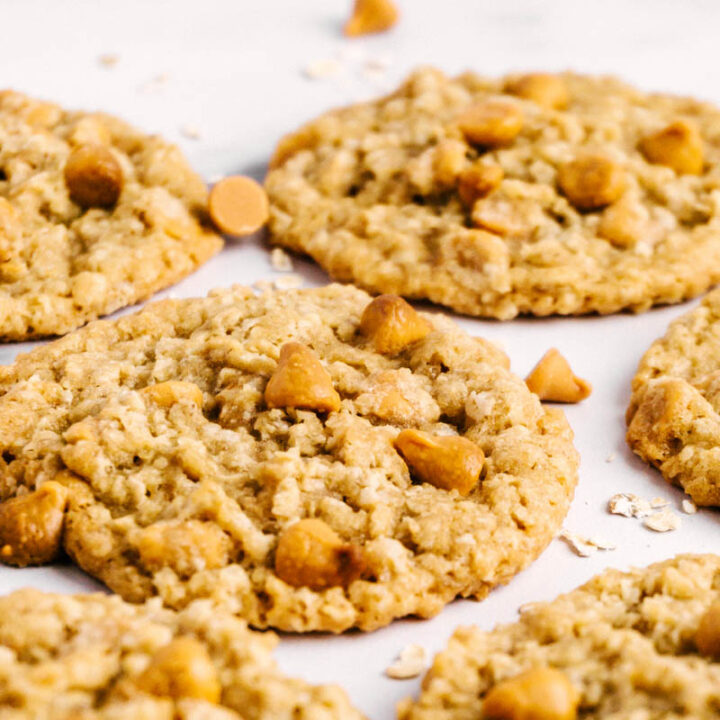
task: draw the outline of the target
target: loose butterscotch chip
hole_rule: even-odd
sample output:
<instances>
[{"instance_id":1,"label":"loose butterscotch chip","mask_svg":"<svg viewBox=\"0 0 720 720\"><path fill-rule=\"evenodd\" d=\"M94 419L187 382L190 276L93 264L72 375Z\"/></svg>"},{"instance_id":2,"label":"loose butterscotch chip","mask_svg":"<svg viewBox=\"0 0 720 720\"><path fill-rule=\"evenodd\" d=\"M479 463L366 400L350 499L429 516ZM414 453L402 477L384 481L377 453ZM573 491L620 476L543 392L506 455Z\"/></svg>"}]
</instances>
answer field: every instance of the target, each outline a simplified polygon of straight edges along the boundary
<instances>
[{"instance_id":1,"label":"loose butterscotch chip","mask_svg":"<svg viewBox=\"0 0 720 720\"><path fill-rule=\"evenodd\" d=\"M355 0L352 16L345 25L343 31L346 36L356 36L381 32L387 30L397 23L399 12L392 0Z\"/></svg>"},{"instance_id":2,"label":"loose butterscotch chip","mask_svg":"<svg viewBox=\"0 0 720 720\"><path fill-rule=\"evenodd\" d=\"M695 636L695 643L698 650L703 656L720 659L720 602L714 602L701 617Z\"/></svg>"},{"instance_id":3,"label":"loose butterscotch chip","mask_svg":"<svg viewBox=\"0 0 720 720\"><path fill-rule=\"evenodd\" d=\"M420 480L445 490L457 490L460 495L467 496L477 484L484 464L484 454L476 444L465 438L457 436L442 436L416 430L403 430L394 441L394 446L404 458L413 475Z\"/></svg>"},{"instance_id":4,"label":"loose butterscotch chip","mask_svg":"<svg viewBox=\"0 0 720 720\"><path fill-rule=\"evenodd\" d=\"M548 109L564 109L568 103L568 89L565 80L557 75L545 73L532 73L517 78L507 83L506 91L517 96L534 102Z\"/></svg>"},{"instance_id":5,"label":"loose butterscotch chip","mask_svg":"<svg viewBox=\"0 0 720 720\"><path fill-rule=\"evenodd\" d=\"M315 410L319 412L333 412L340 409L341 399L333 386L331 377L310 348L298 342L288 342L281 347L277 367L266 387L264 395L268 408L297 408Z\"/></svg>"},{"instance_id":6,"label":"loose butterscotch chip","mask_svg":"<svg viewBox=\"0 0 720 720\"><path fill-rule=\"evenodd\" d=\"M586 154L560 166L558 173L558 183L561 190L575 207L581 210L591 210L601 208L614 202L620 198L624 192L626 183L624 170L619 164L603 155L597 154Z\"/></svg>"},{"instance_id":7,"label":"loose butterscotch chip","mask_svg":"<svg viewBox=\"0 0 720 720\"><path fill-rule=\"evenodd\" d=\"M71 152L65 165L64 174L65 182L72 200L82 207L103 207L108 208L114 206L118 200L123 187L123 174L121 166L112 153L108 148L98 144L85 144L77 147Z\"/></svg>"},{"instance_id":8,"label":"loose butterscotch chip","mask_svg":"<svg viewBox=\"0 0 720 720\"><path fill-rule=\"evenodd\" d=\"M223 179L213 186L209 195L208 206L210 215L217 228L224 233L237 236L249 235L260 229L267 221L269 214L268 198L263 187L251 178L244 176L232 176Z\"/></svg>"},{"instance_id":9,"label":"loose butterscotch chip","mask_svg":"<svg viewBox=\"0 0 720 720\"><path fill-rule=\"evenodd\" d=\"M10 565L21 567L44 564L53 560L59 553L68 493L64 486L54 481L49 481L33 492L7 500L0 505L0 561Z\"/></svg>"},{"instance_id":10,"label":"loose butterscotch chip","mask_svg":"<svg viewBox=\"0 0 720 720\"><path fill-rule=\"evenodd\" d=\"M361 576L365 566L362 549L356 545L344 543L334 530L323 521L318 519L303 519L284 530L280 535L275 557L275 572L284 582L296 587L306 586L314 590L321 590L337 586L346 586Z\"/></svg>"},{"instance_id":11,"label":"loose butterscotch chip","mask_svg":"<svg viewBox=\"0 0 720 720\"><path fill-rule=\"evenodd\" d=\"M681 120L672 123L663 129L644 138L640 141L639 148L651 163L663 165L672 168L677 174L701 174L703 170L704 158L703 142L699 131L695 125L685 121Z\"/></svg>"},{"instance_id":12,"label":"loose butterscotch chip","mask_svg":"<svg viewBox=\"0 0 720 720\"><path fill-rule=\"evenodd\" d=\"M580 700L580 695L562 671L547 667L539 667L497 684L488 692L483 703L483 718L495 720L572 720L577 717L577 710Z\"/></svg>"},{"instance_id":13,"label":"loose butterscotch chip","mask_svg":"<svg viewBox=\"0 0 720 720\"><path fill-rule=\"evenodd\" d=\"M544 401L568 403L577 403L591 395L592 387L587 381L575 376L567 360L560 354L558 350L553 348L544 355L526 378L526 383L529 389Z\"/></svg>"},{"instance_id":14,"label":"loose butterscotch chip","mask_svg":"<svg viewBox=\"0 0 720 720\"><path fill-rule=\"evenodd\" d=\"M486 196L499 186L505 174L499 165L489 165L482 163L476 163L460 174L457 185L459 197L465 206L471 208L477 200Z\"/></svg>"},{"instance_id":15,"label":"loose butterscotch chip","mask_svg":"<svg viewBox=\"0 0 720 720\"><path fill-rule=\"evenodd\" d=\"M203 404L203 397L202 390L194 383L182 381L167 381L151 385L142 389L141 393L149 398L158 405L162 407L168 408L176 403L186 401L195 404L198 408L202 408Z\"/></svg>"},{"instance_id":16,"label":"loose butterscotch chip","mask_svg":"<svg viewBox=\"0 0 720 720\"><path fill-rule=\"evenodd\" d=\"M397 354L409 345L422 339L430 333L431 329L430 323L417 313L412 306L399 296L393 295L381 295L368 304L363 313L360 323L360 331L371 340L374 348L379 352L385 354Z\"/></svg>"},{"instance_id":17,"label":"loose butterscotch chip","mask_svg":"<svg viewBox=\"0 0 720 720\"><path fill-rule=\"evenodd\" d=\"M486 147L492 147L506 145L512 142L522 130L524 118L521 108L513 102L498 100L489 100L473 104L463 112L457 120L459 128L470 144Z\"/></svg>"},{"instance_id":18,"label":"loose butterscotch chip","mask_svg":"<svg viewBox=\"0 0 720 720\"><path fill-rule=\"evenodd\" d=\"M150 664L136 680L136 685L140 690L156 696L178 699L183 698L193 698L215 704L219 703L222 690L218 673L206 648L201 642L189 636L182 636L174 639L164 647L160 648L151 660Z\"/></svg>"}]
</instances>

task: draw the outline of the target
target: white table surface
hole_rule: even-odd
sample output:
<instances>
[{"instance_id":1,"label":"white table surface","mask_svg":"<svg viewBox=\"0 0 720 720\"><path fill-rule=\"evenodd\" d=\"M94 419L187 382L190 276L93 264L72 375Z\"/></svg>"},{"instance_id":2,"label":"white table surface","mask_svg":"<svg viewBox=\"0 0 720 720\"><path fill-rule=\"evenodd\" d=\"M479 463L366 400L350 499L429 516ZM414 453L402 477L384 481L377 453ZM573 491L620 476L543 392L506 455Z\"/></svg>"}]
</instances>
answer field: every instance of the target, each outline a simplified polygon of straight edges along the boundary
<instances>
[{"instance_id":1,"label":"white table surface","mask_svg":"<svg viewBox=\"0 0 720 720\"><path fill-rule=\"evenodd\" d=\"M601 2L554 1L404 0L402 21L390 34L349 41L339 33L351 0L157 0L6 0L0 3L0 83L74 107L107 110L180 143L199 172L208 179L237 171L260 178L277 137L326 108L370 96L390 87L416 64L432 63L451 73L470 67L493 75L514 69L570 69L619 73L643 87L693 94L720 102L720 63L716 52L720 5L710 0L605 0ZM580 483L566 526L569 530L612 538L618 549L580 559L559 539L526 571L482 602L456 601L432 621L401 621L374 633L283 638L276 656L285 670L314 682L337 682L347 690L358 707L374 720L393 719L395 701L418 690L419 680L397 681L384 678L383 671L405 644L416 641L435 653L457 625L475 623L487 628L514 618L519 604L550 598L579 584L607 566L626 567L660 560L682 551L720 551L717 510L684 516L679 508L683 496L632 455L624 443L624 414L632 376L643 350L691 303L639 315L577 319L521 320L505 323L459 319L469 332L503 342L515 370L523 376L546 349L555 345L567 356L578 373L593 382L594 392L588 401L567 409L582 459ZM170 292L180 296L199 295L216 286L276 277L261 239L229 242L225 251ZM607 499L616 492L633 492L648 498L666 496L684 520L680 530L664 534L653 533L637 521L607 514ZM101 589L98 584L69 567L17 570L0 567L0 593L28 585L65 592ZM302 72L311 62L337 58L345 71L333 79L309 80ZM307 262L295 262L308 285L327 283L327 277ZM31 344L0 346L0 363L8 363ZM385 78L365 77L366 62L389 62ZM99 54L116 53L119 62L110 70L97 62ZM180 132L183 125L196 126L202 137L193 141Z\"/></svg>"}]
</instances>

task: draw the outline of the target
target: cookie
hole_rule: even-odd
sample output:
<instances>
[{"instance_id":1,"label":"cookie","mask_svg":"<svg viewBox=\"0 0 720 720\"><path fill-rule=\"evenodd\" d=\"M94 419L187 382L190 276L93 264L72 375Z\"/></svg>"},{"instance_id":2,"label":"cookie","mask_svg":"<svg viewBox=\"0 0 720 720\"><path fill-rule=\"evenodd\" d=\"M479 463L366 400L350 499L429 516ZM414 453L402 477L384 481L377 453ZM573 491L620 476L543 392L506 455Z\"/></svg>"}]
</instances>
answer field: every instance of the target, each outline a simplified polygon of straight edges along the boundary
<instances>
[{"instance_id":1,"label":"cookie","mask_svg":"<svg viewBox=\"0 0 720 720\"><path fill-rule=\"evenodd\" d=\"M697 505L720 505L720 456L717 449L720 444L720 289L708 294L699 306L672 322L665 336L654 342L643 357L632 383L632 394L627 413L627 443L642 459L658 468L666 480L683 488Z\"/></svg>"},{"instance_id":2,"label":"cookie","mask_svg":"<svg viewBox=\"0 0 720 720\"><path fill-rule=\"evenodd\" d=\"M213 598L258 627L272 626L287 631L374 629L406 615L431 616L458 595L482 598L495 585L506 582L541 552L561 526L576 484L578 460L567 421L558 409L543 407L521 380L507 370L507 357L489 342L468 336L446 317L418 313L399 297L372 298L355 288L338 285L317 289L256 294L244 288L212 292L208 299L166 300L118 321L100 321L19 358L0 373L0 498L0 559L19 565L50 557L60 544L79 565L126 599L137 602L158 594L169 607L180 608L196 598Z\"/></svg>"},{"instance_id":3,"label":"cookie","mask_svg":"<svg viewBox=\"0 0 720 720\"><path fill-rule=\"evenodd\" d=\"M190 168L178 148L154 136L146 136L115 117L100 113L69 112L51 103L31 99L15 91L0 92L0 340L18 340L65 333L89 321L144 299L183 278L220 250L223 240L206 226L206 186Z\"/></svg>"},{"instance_id":4,"label":"cookie","mask_svg":"<svg viewBox=\"0 0 720 720\"><path fill-rule=\"evenodd\" d=\"M399 720L448 720L476 718L532 718L536 720L572 720L576 718L716 718L720 701L720 603L720 558L716 555L686 555L630 572L607 570L583 586L548 603L534 603L523 607L518 621L487 632L471 627L456 630L445 650L439 653L425 679L419 700L401 702Z\"/></svg>"},{"instance_id":5,"label":"cookie","mask_svg":"<svg viewBox=\"0 0 720 720\"><path fill-rule=\"evenodd\" d=\"M370 291L428 299L467 314L509 319L519 314L545 315L642 311L657 303L672 303L697 294L720 279L720 110L686 98L643 93L614 78L539 74L488 79L469 73L450 79L434 69L420 69L394 93L379 100L329 112L279 142L266 182L271 204L272 242L309 255L338 280L354 282Z\"/></svg>"},{"instance_id":6,"label":"cookie","mask_svg":"<svg viewBox=\"0 0 720 720\"><path fill-rule=\"evenodd\" d=\"M282 675L271 654L278 640L274 634L250 631L242 621L202 600L177 613L163 608L157 599L142 605L125 604L119 597L95 594L68 596L28 589L0 598L0 716L5 720L219 720L291 720L363 718L338 686L315 686Z\"/></svg>"}]
</instances>

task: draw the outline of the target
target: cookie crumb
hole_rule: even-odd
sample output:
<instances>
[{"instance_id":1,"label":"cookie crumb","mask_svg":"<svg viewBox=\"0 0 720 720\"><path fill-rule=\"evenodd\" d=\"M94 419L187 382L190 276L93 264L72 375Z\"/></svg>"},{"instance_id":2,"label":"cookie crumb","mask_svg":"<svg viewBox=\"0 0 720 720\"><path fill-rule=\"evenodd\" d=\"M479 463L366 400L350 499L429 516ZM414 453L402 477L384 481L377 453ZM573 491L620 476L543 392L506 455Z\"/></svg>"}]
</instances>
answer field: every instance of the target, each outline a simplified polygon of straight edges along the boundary
<instances>
[{"instance_id":1,"label":"cookie crumb","mask_svg":"<svg viewBox=\"0 0 720 720\"><path fill-rule=\"evenodd\" d=\"M302 287L303 283L303 279L300 275L294 274L289 274L284 276L274 279L273 284L275 289L282 290L296 289Z\"/></svg>"},{"instance_id":2,"label":"cookie crumb","mask_svg":"<svg viewBox=\"0 0 720 720\"><path fill-rule=\"evenodd\" d=\"M617 453L613 452L606 457L605 462L608 463L612 463L616 458L616 454Z\"/></svg>"},{"instance_id":3,"label":"cookie crumb","mask_svg":"<svg viewBox=\"0 0 720 720\"><path fill-rule=\"evenodd\" d=\"M608 551L616 549L616 545L608 541L598 538L586 538L576 533L563 529L558 536L565 541L578 556L583 557L588 557L594 554L598 550Z\"/></svg>"},{"instance_id":4,"label":"cookie crumb","mask_svg":"<svg viewBox=\"0 0 720 720\"><path fill-rule=\"evenodd\" d=\"M645 518L643 523L647 528L656 532L665 532L677 530L681 525L681 518L674 513L668 508L664 508L658 512Z\"/></svg>"},{"instance_id":5,"label":"cookie crumb","mask_svg":"<svg viewBox=\"0 0 720 720\"><path fill-rule=\"evenodd\" d=\"M634 494L630 493L620 493L612 496L608 502L608 509L610 513L620 515L629 518L641 518L646 517L652 514L653 507L649 501Z\"/></svg>"},{"instance_id":6,"label":"cookie crumb","mask_svg":"<svg viewBox=\"0 0 720 720\"><path fill-rule=\"evenodd\" d=\"M282 248L276 247L271 251L270 262L273 269L279 272L292 272L294 268L292 260L290 257Z\"/></svg>"},{"instance_id":7,"label":"cookie crumb","mask_svg":"<svg viewBox=\"0 0 720 720\"><path fill-rule=\"evenodd\" d=\"M683 512L687 514L693 514L697 513L698 508L696 504L691 500L687 499L683 499L681 505Z\"/></svg>"},{"instance_id":8,"label":"cookie crumb","mask_svg":"<svg viewBox=\"0 0 720 720\"><path fill-rule=\"evenodd\" d=\"M427 652L422 645L412 643L403 648L397 658L386 670L386 675L393 679L409 679L419 676L425 668L427 664Z\"/></svg>"},{"instance_id":9,"label":"cookie crumb","mask_svg":"<svg viewBox=\"0 0 720 720\"><path fill-rule=\"evenodd\" d=\"M325 59L321 59L311 62L303 68L303 73L306 78L313 80L320 80L338 76L344 72L344 66L336 59L329 58Z\"/></svg>"},{"instance_id":10,"label":"cookie crumb","mask_svg":"<svg viewBox=\"0 0 720 720\"><path fill-rule=\"evenodd\" d=\"M170 79L169 73L161 73L154 76L145 82L138 86L137 91L142 94L153 94L161 92Z\"/></svg>"},{"instance_id":11,"label":"cookie crumb","mask_svg":"<svg viewBox=\"0 0 720 720\"><path fill-rule=\"evenodd\" d=\"M97 60L99 64L103 67L107 69L111 69L117 65L120 59L119 55L112 53L106 53L98 56Z\"/></svg>"},{"instance_id":12,"label":"cookie crumb","mask_svg":"<svg viewBox=\"0 0 720 720\"><path fill-rule=\"evenodd\" d=\"M201 133L198 127L192 124L185 124L180 127L180 133L185 137L189 139L196 140L201 140Z\"/></svg>"}]
</instances>

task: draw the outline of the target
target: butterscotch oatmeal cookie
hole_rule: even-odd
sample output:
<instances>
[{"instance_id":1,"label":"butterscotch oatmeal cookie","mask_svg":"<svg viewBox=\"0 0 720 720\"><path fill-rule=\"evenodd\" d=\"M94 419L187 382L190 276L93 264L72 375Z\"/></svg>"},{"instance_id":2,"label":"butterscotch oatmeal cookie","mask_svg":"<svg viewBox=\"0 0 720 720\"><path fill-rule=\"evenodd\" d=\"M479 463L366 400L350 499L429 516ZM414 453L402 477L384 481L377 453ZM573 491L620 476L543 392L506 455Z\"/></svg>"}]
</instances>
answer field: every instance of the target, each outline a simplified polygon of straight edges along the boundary
<instances>
[{"instance_id":1,"label":"butterscotch oatmeal cookie","mask_svg":"<svg viewBox=\"0 0 720 720\"><path fill-rule=\"evenodd\" d=\"M652 304L677 302L702 291L720 279L720 111L710 105L685 98L643 93L616 79L572 74L512 76L494 80L467 73L451 80L432 68L414 72L396 92L379 100L329 112L280 141L265 184L271 199L272 241L313 257L336 279L354 282L369 290L430 299L464 313L510 319L523 312L538 315L647 310Z\"/></svg>"},{"instance_id":2,"label":"butterscotch oatmeal cookie","mask_svg":"<svg viewBox=\"0 0 720 720\"><path fill-rule=\"evenodd\" d=\"M598 718L618 720L703 719L717 718L720 708L720 627L720 557L716 555L686 555L630 572L606 571L579 588L548 603L534 603L523 610L518 621L487 632L471 627L458 629L443 652L439 653L425 679L419 700L400 703L400 720L467 720L478 718L552 720L572 720L576 718Z\"/></svg>"},{"instance_id":3,"label":"butterscotch oatmeal cookie","mask_svg":"<svg viewBox=\"0 0 720 720\"><path fill-rule=\"evenodd\" d=\"M14 91L0 92L0 340L15 340L65 333L93 319L132 304L181 279L221 249L221 238L205 226L206 186L189 167L178 149L155 136L147 136L107 114L65 111L57 105L32 99Z\"/></svg>"},{"instance_id":4,"label":"butterscotch oatmeal cookie","mask_svg":"<svg viewBox=\"0 0 720 720\"><path fill-rule=\"evenodd\" d=\"M156 598L143 605L129 605L116 596L90 595L64 596L27 589L0 598L0 719L7 720L326 720L361 719L361 714L352 708L344 692L336 686L315 686L282 675L271 656L277 641L275 634L251 632L243 621L212 606L209 601L197 601L178 613L163 608Z\"/></svg>"},{"instance_id":5,"label":"butterscotch oatmeal cookie","mask_svg":"<svg viewBox=\"0 0 720 720\"><path fill-rule=\"evenodd\" d=\"M373 629L405 615L431 616L458 595L484 597L494 585L506 582L540 553L560 527L575 487L578 460L563 413L543 405L507 367L507 357L490 343L467 335L445 316L420 314L397 296L371 297L353 287L336 286L255 295L246 288L215 292L205 299L163 301L116 321L101 321L23 356L0 372L0 492L7 528L49 526L36 518L65 512L63 525L53 532L0 534L0 558L20 566L51 553L57 536L76 563L130 601L159 595L168 606L180 609L195 598L213 598L258 627L272 626L291 631Z\"/></svg>"},{"instance_id":6,"label":"butterscotch oatmeal cookie","mask_svg":"<svg viewBox=\"0 0 720 720\"><path fill-rule=\"evenodd\" d=\"M659 469L666 480L683 488L697 505L720 505L720 359L720 289L707 294L699 306L671 323L665 336L655 341L643 357L632 383L632 394L627 413L627 441L636 454Z\"/></svg>"}]
</instances>

